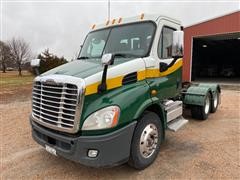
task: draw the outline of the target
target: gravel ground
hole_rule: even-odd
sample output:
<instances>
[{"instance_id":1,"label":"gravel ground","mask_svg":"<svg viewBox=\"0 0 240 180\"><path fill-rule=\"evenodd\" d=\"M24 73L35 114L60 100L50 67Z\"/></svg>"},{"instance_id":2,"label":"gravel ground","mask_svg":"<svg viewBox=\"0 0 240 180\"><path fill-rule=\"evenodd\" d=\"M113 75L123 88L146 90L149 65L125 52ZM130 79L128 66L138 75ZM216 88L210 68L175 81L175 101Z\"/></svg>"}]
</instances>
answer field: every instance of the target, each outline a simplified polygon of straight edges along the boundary
<instances>
[{"instance_id":1,"label":"gravel ground","mask_svg":"<svg viewBox=\"0 0 240 180\"><path fill-rule=\"evenodd\" d=\"M234 91L224 90L222 94L222 102L217 112L210 115L208 121L201 121L193 120L189 118L190 122L182 129L177 132L167 132L165 142L161 145L161 150L154 164L142 171L137 171L125 165L107 169L99 169L91 168L80 165L59 157L52 156L32 140L31 135L31 131L28 119L31 104L29 97L23 101L21 97L19 101L11 102L7 101L0 104L1 126L1 179L73 179L167 179L234 179L240 179L240 91Z\"/></svg>"}]
</instances>

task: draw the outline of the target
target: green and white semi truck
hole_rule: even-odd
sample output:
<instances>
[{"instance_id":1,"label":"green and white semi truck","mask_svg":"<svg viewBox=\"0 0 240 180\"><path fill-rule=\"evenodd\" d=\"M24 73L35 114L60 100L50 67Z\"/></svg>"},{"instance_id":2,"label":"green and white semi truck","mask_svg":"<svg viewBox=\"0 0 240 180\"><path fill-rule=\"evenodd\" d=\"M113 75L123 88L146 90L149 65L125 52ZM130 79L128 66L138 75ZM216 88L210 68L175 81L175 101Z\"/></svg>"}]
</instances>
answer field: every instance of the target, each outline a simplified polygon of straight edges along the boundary
<instances>
[{"instance_id":1,"label":"green and white semi truck","mask_svg":"<svg viewBox=\"0 0 240 180\"><path fill-rule=\"evenodd\" d=\"M86 37L81 49L78 59L53 69L36 77L34 81L32 95L32 111L30 118L33 139L51 153L88 166L97 167L104 167L113 166L128 162L129 165L137 169L143 169L150 165L156 158L163 142L166 130L176 131L188 122L182 115L186 108L191 109L192 117L203 120L207 119L208 115L216 111L220 100L220 87L216 84L204 84L194 85L182 83L183 45L183 32L179 21L165 16L157 15L143 15L125 19L121 18L112 20L100 25L94 25ZM32 60L32 67L39 67L39 60Z\"/></svg>"}]
</instances>

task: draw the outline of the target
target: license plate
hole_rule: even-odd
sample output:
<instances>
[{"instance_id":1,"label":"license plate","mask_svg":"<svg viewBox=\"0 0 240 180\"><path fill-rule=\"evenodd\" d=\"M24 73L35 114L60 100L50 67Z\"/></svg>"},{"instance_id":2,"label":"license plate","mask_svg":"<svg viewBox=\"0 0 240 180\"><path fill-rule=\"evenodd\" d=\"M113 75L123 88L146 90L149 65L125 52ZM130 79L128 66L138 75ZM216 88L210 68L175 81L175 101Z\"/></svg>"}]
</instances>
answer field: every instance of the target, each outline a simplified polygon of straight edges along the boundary
<instances>
[{"instance_id":1,"label":"license plate","mask_svg":"<svg viewBox=\"0 0 240 180\"><path fill-rule=\"evenodd\" d=\"M56 151L57 150L47 145L45 145L45 148L48 153L49 151L49 153L54 155L57 156Z\"/></svg>"}]
</instances>

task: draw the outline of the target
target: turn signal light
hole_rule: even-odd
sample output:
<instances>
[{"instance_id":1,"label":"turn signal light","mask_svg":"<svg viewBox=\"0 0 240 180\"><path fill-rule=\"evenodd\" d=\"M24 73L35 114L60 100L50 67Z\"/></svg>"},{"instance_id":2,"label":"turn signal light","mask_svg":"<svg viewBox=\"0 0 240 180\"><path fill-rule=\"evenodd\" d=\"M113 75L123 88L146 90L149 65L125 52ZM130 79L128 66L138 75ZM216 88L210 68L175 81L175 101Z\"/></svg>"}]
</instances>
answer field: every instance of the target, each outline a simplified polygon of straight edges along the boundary
<instances>
[{"instance_id":1,"label":"turn signal light","mask_svg":"<svg viewBox=\"0 0 240 180\"><path fill-rule=\"evenodd\" d=\"M112 24L114 24L116 20L114 18L112 21Z\"/></svg>"},{"instance_id":2,"label":"turn signal light","mask_svg":"<svg viewBox=\"0 0 240 180\"><path fill-rule=\"evenodd\" d=\"M118 23L121 23L122 22L122 18L120 17L118 21Z\"/></svg>"},{"instance_id":3,"label":"turn signal light","mask_svg":"<svg viewBox=\"0 0 240 180\"><path fill-rule=\"evenodd\" d=\"M92 27L92 29L95 29L96 25L94 24Z\"/></svg>"}]
</instances>

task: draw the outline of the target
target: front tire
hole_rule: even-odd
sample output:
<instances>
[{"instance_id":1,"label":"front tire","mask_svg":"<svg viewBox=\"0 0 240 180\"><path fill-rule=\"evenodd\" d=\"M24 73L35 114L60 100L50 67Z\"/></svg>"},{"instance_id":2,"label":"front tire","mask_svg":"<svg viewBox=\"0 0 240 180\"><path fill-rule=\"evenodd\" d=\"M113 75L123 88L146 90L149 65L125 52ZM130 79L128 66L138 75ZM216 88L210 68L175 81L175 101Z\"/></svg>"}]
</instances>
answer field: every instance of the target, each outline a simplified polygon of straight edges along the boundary
<instances>
[{"instance_id":1,"label":"front tire","mask_svg":"<svg viewBox=\"0 0 240 180\"><path fill-rule=\"evenodd\" d=\"M133 140L132 140L130 156L128 164L136 169L140 170L145 168L152 164L153 162L156 158L158 154L160 149L160 145L162 141L163 134L163 130L160 118L159 117L156 113L150 112L145 112L141 119L139 121L134 132Z\"/></svg>"},{"instance_id":2,"label":"front tire","mask_svg":"<svg viewBox=\"0 0 240 180\"><path fill-rule=\"evenodd\" d=\"M211 107L211 97L210 93L207 93L206 98L205 96L205 101L203 106L193 105L191 108L191 113L193 118L201 120L206 120L208 117Z\"/></svg>"}]
</instances>

